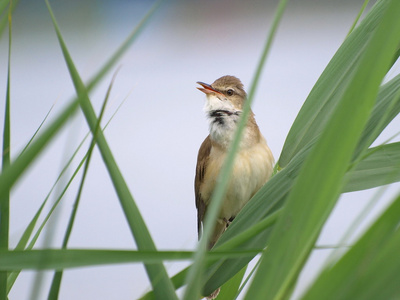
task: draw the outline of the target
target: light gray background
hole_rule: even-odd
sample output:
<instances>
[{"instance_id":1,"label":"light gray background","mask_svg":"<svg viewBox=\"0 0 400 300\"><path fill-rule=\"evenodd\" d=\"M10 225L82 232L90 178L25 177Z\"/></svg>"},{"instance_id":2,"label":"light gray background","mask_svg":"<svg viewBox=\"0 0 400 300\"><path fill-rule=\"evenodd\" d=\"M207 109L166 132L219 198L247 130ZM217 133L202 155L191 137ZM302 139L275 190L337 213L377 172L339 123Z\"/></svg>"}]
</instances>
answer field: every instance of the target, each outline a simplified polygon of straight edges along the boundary
<instances>
[{"instance_id":1,"label":"light gray background","mask_svg":"<svg viewBox=\"0 0 400 300\"><path fill-rule=\"evenodd\" d=\"M120 103L126 101L105 132L108 142L158 248L163 250L194 249L197 240L193 185L197 151L207 132L207 124L202 109L205 97L196 88L196 81L212 82L218 77L229 74L239 77L248 89L271 23L278 1L166 1L135 43L120 62L121 67L115 82L105 120L109 118ZM253 107L259 125L277 160L291 125L301 106L319 76L344 39L363 1L302 1L290 1L266 64ZM53 118L75 94L44 1L20 2L13 19L12 76L12 153L15 157L32 135L54 102ZM147 1L94 1L51 1L67 45L82 77L87 81L123 41L151 6ZM104 165L96 148L94 154L69 247L74 248L136 249L135 245ZM80 113L32 166L12 192L10 246L15 245L55 180L64 162L89 129ZM65 271L59 299L136 299L150 286L142 266L137 263L120 266L96 267ZM318 243L322 245L333 245L338 242L354 219L374 194L375 190L344 194L325 227ZM54 234L50 247L60 247L77 188L76 182L69 191L51 224ZM322 265L331 250L315 250L301 275L295 295L299 295ZM21 274L10 295L10 299L31 299L35 273L28 271ZM0 40L0 96L5 98L7 56L7 33ZM99 110L111 78L111 73L91 97L94 107ZM399 190L399 183L391 186L368 219L373 218ZM378 140L382 141L399 131L400 122L398 117ZM37 299L45 299L52 272L45 272L42 292ZM169 273L174 274L188 264L173 262L166 264ZM389 72L392 77L399 71L398 66ZM42 237L38 243L39 249L46 243ZM0 114L4 116L4 105L0 105Z\"/></svg>"}]
</instances>

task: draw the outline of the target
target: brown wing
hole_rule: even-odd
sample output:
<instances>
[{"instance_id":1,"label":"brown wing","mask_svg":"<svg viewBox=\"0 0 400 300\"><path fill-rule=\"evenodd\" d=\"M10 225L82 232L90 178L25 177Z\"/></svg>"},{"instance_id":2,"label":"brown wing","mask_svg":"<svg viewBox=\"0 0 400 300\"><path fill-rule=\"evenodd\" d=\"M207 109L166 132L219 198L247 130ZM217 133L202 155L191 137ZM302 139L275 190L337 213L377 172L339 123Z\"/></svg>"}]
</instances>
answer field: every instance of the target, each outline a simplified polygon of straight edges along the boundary
<instances>
[{"instance_id":1,"label":"brown wing","mask_svg":"<svg viewBox=\"0 0 400 300\"><path fill-rule=\"evenodd\" d=\"M204 179L205 173L207 166L209 156L211 149L211 141L208 135L207 137L203 142L199 150L198 155L196 168L195 181L195 197L197 212L197 221L198 237L200 240L201 232L201 224L203 220L205 213L206 207L205 202L200 193L200 187Z\"/></svg>"}]
</instances>

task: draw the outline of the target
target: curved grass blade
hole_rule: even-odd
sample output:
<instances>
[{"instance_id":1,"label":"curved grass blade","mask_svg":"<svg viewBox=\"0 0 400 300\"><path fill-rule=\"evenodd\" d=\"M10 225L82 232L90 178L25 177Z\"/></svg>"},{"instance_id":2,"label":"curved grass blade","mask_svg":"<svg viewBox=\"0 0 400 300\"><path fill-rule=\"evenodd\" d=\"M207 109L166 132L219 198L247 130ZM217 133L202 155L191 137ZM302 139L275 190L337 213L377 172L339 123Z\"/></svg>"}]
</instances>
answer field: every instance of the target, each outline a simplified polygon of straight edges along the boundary
<instances>
[{"instance_id":1,"label":"curved grass blade","mask_svg":"<svg viewBox=\"0 0 400 300\"><path fill-rule=\"evenodd\" d=\"M367 4L368 6L369 0L365 0L357 16L356 17L356 18L353 23L347 35L347 36L351 34L352 30L353 31L357 24L362 14L365 11Z\"/></svg>"},{"instance_id":2,"label":"curved grass blade","mask_svg":"<svg viewBox=\"0 0 400 300\"><path fill-rule=\"evenodd\" d=\"M3 16L0 20L0 40L1 38L3 33L8 23L8 18L8 13L9 13L13 13L19 1L19 0L4 0L0 2L0 16L3 12ZM7 14L6 9L7 11L7 6L8 4L8 12Z\"/></svg>"},{"instance_id":3,"label":"curved grass blade","mask_svg":"<svg viewBox=\"0 0 400 300\"><path fill-rule=\"evenodd\" d=\"M117 165L109 147L101 130L97 136L96 141L116 191L130 228L139 250L156 250L155 245L140 213L129 190L127 185ZM80 105L89 126L94 135L96 130L97 119L92 106L88 97L87 91L79 75L69 54L60 32L53 13L52 12L49 2L46 0L46 3L51 16L64 57L77 93L80 99ZM177 299L173 286L162 263L156 263L152 264L144 264L154 290L159 298L170 299Z\"/></svg>"},{"instance_id":4,"label":"curved grass blade","mask_svg":"<svg viewBox=\"0 0 400 300\"><path fill-rule=\"evenodd\" d=\"M382 19L388 0L383 0L377 2L360 24L349 36L343 43L327 66L310 93L296 118L290 130L283 147L281 155L278 162L279 168L283 168L287 166L289 162L301 149L315 143L317 139L342 96L350 80L354 76L354 71L359 63L360 58L376 27Z\"/></svg>"},{"instance_id":5,"label":"curved grass blade","mask_svg":"<svg viewBox=\"0 0 400 300\"><path fill-rule=\"evenodd\" d=\"M239 146L241 137L245 127L250 111L251 104L254 98L259 79L266 61L267 56L280 21L286 6L287 0L281 0L278 7L273 23L257 67L249 92L248 98L244 105L240 120L226 159L218 177L218 183L213 193L205 218L203 234L194 257L194 262L188 273L187 282L187 287L184 296L185 300L193 299L196 300L201 293L203 282L204 259L206 251L206 245L215 223L219 211L222 204L222 200L226 192L228 181L233 168L233 162Z\"/></svg>"},{"instance_id":6,"label":"curved grass blade","mask_svg":"<svg viewBox=\"0 0 400 300\"><path fill-rule=\"evenodd\" d=\"M165 251L147 250L143 251L123 250L106 250L58 249L46 249L42 250L18 251L0 251L0 270L13 270L17 271L24 270L60 270L73 268L104 265L111 264L143 263L151 264L160 263L164 261L190 260L193 255L193 251ZM207 253L207 259L214 259L213 260L224 257L230 257L232 258L246 256L254 256L263 250L254 250L252 251L218 251ZM47 257L46 261L42 261L43 257Z\"/></svg>"},{"instance_id":7,"label":"curved grass blade","mask_svg":"<svg viewBox=\"0 0 400 300\"><path fill-rule=\"evenodd\" d=\"M53 109L55 105L56 104L53 104L38 127L33 135L25 146L24 148L19 155L23 154L33 141L41 129L48 117Z\"/></svg>"},{"instance_id":8,"label":"curved grass blade","mask_svg":"<svg viewBox=\"0 0 400 300\"><path fill-rule=\"evenodd\" d=\"M76 198L73 207L67 228L62 245L62 249L66 249L68 244L69 239L71 234L77 211L79 206L80 199L90 162L93 150L96 143L96 139L98 132L101 128L100 126L109 97L114 80L118 71L115 73L107 91L98 119L97 125L91 143L87 152L85 164L84 168L83 173ZM59 291L61 283L63 273L62 269L54 274L49 293L48 300L53 299L58 299Z\"/></svg>"},{"instance_id":9,"label":"curved grass blade","mask_svg":"<svg viewBox=\"0 0 400 300\"><path fill-rule=\"evenodd\" d=\"M400 42L400 4L397 0L387 2L381 22L373 33L370 40L351 81L328 122L326 128L304 164L287 200L281 217L278 221L271 236L268 251L263 254L260 266L249 289L245 299L284 299L288 297L299 274L324 224L339 196L343 178L359 138L371 112L378 93L379 85L387 71L393 56Z\"/></svg>"},{"instance_id":10,"label":"curved grass blade","mask_svg":"<svg viewBox=\"0 0 400 300\"><path fill-rule=\"evenodd\" d=\"M4 171L10 164L10 140L11 136L10 129L10 90L11 56L12 32L11 2L8 15L9 33L8 61L7 78L6 98L5 105L5 114L3 136L2 161L2 170ZM9 229L10 189L7 189L0 197L0 250L8 250L9 246ZM7 282L7 271L2 271L0 274L0 299L7 300L7 294L6 290Z\"/></svg>"}]
</instances>

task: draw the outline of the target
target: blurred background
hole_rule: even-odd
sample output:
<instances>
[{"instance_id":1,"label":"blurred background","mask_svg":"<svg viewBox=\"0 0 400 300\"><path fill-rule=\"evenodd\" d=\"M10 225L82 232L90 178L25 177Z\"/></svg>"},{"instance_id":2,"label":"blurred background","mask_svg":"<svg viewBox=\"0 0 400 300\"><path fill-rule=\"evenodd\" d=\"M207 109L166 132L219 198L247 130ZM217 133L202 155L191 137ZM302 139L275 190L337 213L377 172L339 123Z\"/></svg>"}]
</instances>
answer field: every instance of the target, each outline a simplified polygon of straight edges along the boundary
<instances>
[{"instance_id":1,"label":"blurred background","mask_svg":"<svg viewBox=\"0 0 400 300\"><path fill-rule=\"evenodd\" d=\"M119 63L121 67L115 80L104 121L108 120L123 101L122 106L105 131L108 142L158 248L164 250L194 250L197 240L193 184L198 147L209 132L202 108L206 97L196 89L196 80L210 83L224 75L236 75L249 89L278 1L209 1L165 1L134 44ZM289 3L264 69L253 106L257 121L277 160L287 134L302 104L321 73L346 36L364 0L319 1L297 0ZM16 157L34 133L51 107L55 104L50 119L74 97L75 93L44 1L21 0L13 17L11 89L12 157ZM51 4L68 48L81 76L87 82L125 39L152 5L152 1L93 0L71 1L52 0ZM96 148L94 153L73 232L68 246L72 248L94 248L137 249L105 167ZM80 112L14 187L11 200L11 248L15 247L23 231L41 204L65 163L89 129ZM150 287L144 268L139 264L124 265L65 270L59 299L137 299ZM343 195L319 238L318 245L335 245L377 191L369 190ZM37 242L37 247L60 247L76 193L78 176L51 220L48 232ZM10 293L10 299L46 299L52 272L42 272L36 277L37 272L23 271ZM315 250L301 275L294 297L299 296L318 272L331 250ZM5 99L8 46L7 31L0 40L0 99ZM385 207L400 185L394 183L386 191L357 234ZM98 113L112 77L112 72L92 94L91 100ZM400 121L397 117L375 144L384 141L400 129ZM174 274L186 266L187 262L165 263L169 273ZM392 76L399 72L398 64L388 73ZM0 116L4 116L4 105L0 104Z\"/></svg>"}]
</instances>

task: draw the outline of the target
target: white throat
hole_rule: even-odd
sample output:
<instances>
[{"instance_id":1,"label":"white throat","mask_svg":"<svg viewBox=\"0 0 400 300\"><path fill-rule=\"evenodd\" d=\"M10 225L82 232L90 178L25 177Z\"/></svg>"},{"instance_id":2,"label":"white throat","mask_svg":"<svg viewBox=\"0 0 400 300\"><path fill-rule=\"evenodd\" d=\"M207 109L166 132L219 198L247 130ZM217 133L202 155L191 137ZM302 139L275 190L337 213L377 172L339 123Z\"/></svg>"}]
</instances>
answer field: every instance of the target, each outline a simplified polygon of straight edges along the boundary
<instances>
[{"instance_id":1,"label":"white throat","mask_svg":"<svg viewBox=\"0 0 400 300\"><path fill-rule=\"evenodd\" d=\"M204 109L205 112L209 121L209 126L210 136L212 140L213 140L222 146L228 148L234 136L237 127L237 123L240 117L241 111L236 109L230 101L225 99L221 100L215 95L211 94L207 96L207 100Z\"/></svg>"}]
</instances>

